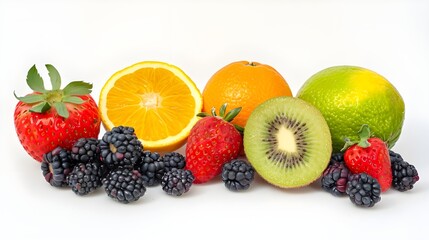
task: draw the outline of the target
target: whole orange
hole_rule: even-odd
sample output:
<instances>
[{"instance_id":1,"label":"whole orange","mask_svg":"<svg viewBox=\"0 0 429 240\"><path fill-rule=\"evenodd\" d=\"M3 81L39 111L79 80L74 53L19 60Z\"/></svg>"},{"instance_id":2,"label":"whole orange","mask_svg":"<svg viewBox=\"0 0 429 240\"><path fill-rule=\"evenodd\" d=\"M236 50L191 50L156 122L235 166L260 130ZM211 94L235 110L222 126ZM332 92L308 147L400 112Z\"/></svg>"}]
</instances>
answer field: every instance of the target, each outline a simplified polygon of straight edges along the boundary
<instances>
[{"instance_id":1,"label":"whole orange","mask_svg":"<svg viewBox=\"0 0 429 240\"><path fill-rule=\"evenodd\" d=\"M231 122L244 128L248 118L254 109L263 102L269 99L280 96L293 96L288 84L281 74L272 67L268 65L256 62L238 61L229 64L217 71L208 81L203 91L203 111L209 113L214 106L218 110L222 104L227 103L229 109L242 107L241 111L235 119Z\"/></svg>"}]
</instances>

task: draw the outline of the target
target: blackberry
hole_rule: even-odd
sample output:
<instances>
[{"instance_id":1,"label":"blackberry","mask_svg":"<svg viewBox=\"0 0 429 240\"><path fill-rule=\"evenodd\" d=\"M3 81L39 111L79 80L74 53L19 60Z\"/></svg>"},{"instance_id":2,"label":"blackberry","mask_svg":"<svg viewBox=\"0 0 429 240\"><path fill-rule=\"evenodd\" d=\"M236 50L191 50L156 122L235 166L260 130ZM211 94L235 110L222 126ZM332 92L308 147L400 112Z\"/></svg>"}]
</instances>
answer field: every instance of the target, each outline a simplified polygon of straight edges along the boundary
<instances>
[{"instance_id":1,"label":"blackberry","mask_svg":"<svg viewBox=\"0 0 429 240\"><path fill-rule=\"evenodd\" d=\"M72 171L73 166L71 160L69 151L66 150L60 147L58 147L53 150L43 155L43 159L41 163L41 167L42 173L46 180L51 186L58 187L67 186L66 179L67 175Z\"/></svg>"},{"instance_id":2,"label":"blackberry","mask_svg":"<svg viewBox=\"0 0 429 240\"><path fill-rule=\"evenodd\" d=\"M120 167L115 170L112 170L103 180L103 186L108 196L122 203L129 203L137 200L145 194L146 190L143 184L143 179L140 173L136 170L125 168Z\"/></svg>"},{"instance_id":3,"label":"blackberry","mask_svg":"<svg viewBox=\"0 0 429 240\"><path fill-rule=\"evenodd\" d=\"M180 196L185 193L188 192L195 178L194 177L191 171L182 169L174 169L164 174L162 178L161 183L162 188L167 194L175 196Z\"/></svg>"},{"instance_id":4,"label":"blackberry","mask_svg":"<svg viewBox=\"0 0 429 240\"><path fill-rule=\"evenodd\" d=\"M166 153L165 155L161 157L161 161L164 163L165 171L167 172L172 170L173 168L182 169L186 166L185 157L181 154L177 152L169 152L171 153Z\"/></svg>"},{"instance_id":5,"label":"blackberry","mask_svg":"<svg viewBox=\"0 0 429 240\"><path fill-rule=\"evenodd\" d=\"M78 163L73 169L73 170L67 177L67 184L71 187L73 192L78 195L85 195L95 190L101 186L101 179L102 171L100 163Z\"/></svg>"},{"instance_id":6,"label":"blackberry","mask_svg":"<svg viewBox=\"0 0 429 240\"><path fill-rule=\"evenodd\" d=\"M325 169L325 170L322 175L321 182L322 188L328 192L336 196L340 196L345 194L348 180L350 173L349 169L345 166L344 162L335 162L331 164Z\"/></svg>"},{"instance_id":7,"label":"blackberry","mask_svg":"<svg viewBox=\"0 0 429 240\"><path fill-rule=\"evenodd\" d=\"M75 162L84 163L95 162L100 160L100 155L99 140L95 138L79 138L74 144L71 150L71 157Z\"/></svg>"},{"instance_id":8,"label":"blackberry","mask_svg":"<svg viewBox=\"0 0 429 240\"><path fill-rule=\"evenodd\" d=\"M330 164L334 164L336 162L344 162L344 153L340 152L341 153L333 153L331 156L330 160Z\"/></svg>"},{"instance_id":9,"label":"blackberry","mask_svg":"<svg viewBox=\"0 0 429 240\"><path fill-rule=\"evenodd\" d=\"M112 128L112 130L105 133L100 141L101 160L105 163L108 168L113 169L117 167L125 167L131 169L141 156L143 150L143 146L136 136L133 128L129 127L120 126Z\"/></svg>"},{"instance_id":10,"label":"blackberry","mask_svg":"<svg viewBox=\"0 0 429 240\"><path fill-rule=\"evenodd\" d=\"M164 162L160 159L160 154L156 152L151 152L147 151L142 154L141 160L137 165L137 169L140 170L141 175L142 173L143 182L146 187L158 185L160 183L161 179L165 172L164 166Z\"/></svg>"},{"instance_id":11,"label":"blackberry","mask_svg":"<svg viewBox=\"0 0 429 240\"><path fill-rule=\"evenodd\" d=\"M381 195L381 189L380 185L377 180L368 175L364 173L354 174L350 175L347 185L346 193L347 193L351 201L356 205L363 207L372 207L381 200L380 193Z\"/></svg>"},{"instance_id":12,"label":"blackberry","mask_svg":"<svg viewBox=\"0 0 429 240\"><path fill-rule=\"evenodd\" d=\"M389 155L391 163L392 162L400 162L404 161L404 160L400 154L395 152L391 150L389 150Z\"/></svg>"},{"instance_id":13,"label":"blackberry","mask_svg":"<svg viewBox=\"0 0 429 240\"><path fill-rule=\"evenodd\" d=\"M410 190L413 188L415 183L419 180L419 176L417 171L415 167L407 162L403 160L401 155L392 151L389 151L391 161L392 177L392 187L397 190L402 192Z\"/></svg>"},{"instance_id":14,"label":"blackberry","mask_svg":"<svg viewBox=\"0 0 429 240\"><path fill-rule=\"evenodd\" d=\"M232 161L225 163L222 168L222 179L225 184L226 188L232 191L240 191L247 190L250 186L250 185L254 178L254 170L252 166L248 163L242 160L232 160Z\"/></svg>"}]
</instances>

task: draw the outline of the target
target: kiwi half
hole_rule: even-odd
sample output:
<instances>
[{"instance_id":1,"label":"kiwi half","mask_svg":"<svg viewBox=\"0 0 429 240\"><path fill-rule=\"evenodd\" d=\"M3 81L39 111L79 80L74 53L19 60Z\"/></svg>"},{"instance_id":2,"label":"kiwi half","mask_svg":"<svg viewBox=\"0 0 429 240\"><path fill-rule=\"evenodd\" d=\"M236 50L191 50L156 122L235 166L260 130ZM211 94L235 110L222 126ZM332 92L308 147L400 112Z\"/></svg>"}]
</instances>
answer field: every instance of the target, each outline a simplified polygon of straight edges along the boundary
<instances>
[{"instance_id":1,"label":"kiwi half","mask_svg":"<svg viewBox=\"0 0 429 240\"><path fill-rule=\"evenodd\" d=\"M319 178L329 162L332 151L332 145L330 131L326 121L318 109L303 100L292 97L277 97L266 101L260 105L253 111L248 119L244 132L244 149L246 156L259 175L271 184L284 188L294 188L308 185Z\"/></svg>"}]
</instances>

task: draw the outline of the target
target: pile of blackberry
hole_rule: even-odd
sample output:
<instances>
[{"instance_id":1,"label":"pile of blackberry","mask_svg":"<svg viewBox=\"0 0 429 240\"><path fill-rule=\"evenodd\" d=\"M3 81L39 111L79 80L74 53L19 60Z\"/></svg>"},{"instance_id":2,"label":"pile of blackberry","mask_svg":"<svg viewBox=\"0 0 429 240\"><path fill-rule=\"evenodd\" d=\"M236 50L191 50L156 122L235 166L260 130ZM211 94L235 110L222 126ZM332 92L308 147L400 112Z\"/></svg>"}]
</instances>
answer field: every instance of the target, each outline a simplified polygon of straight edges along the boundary
<instances>
[{"instance_id":1,"label":"pile of blackberry","mask_svg":"<svg viewBox=\"0 0 429 240\"><path fill-rule=\"evenodd\" d=\"M83 196L91 193L102 187L109 197L121 203L128 203L135 202L145 194L146 188L160 185L163 191L172 196L180 196L189 191L195 179L191 171L185 169L186 164L185 157L177 152L170 152L162 155L156 152L144 151L143 146L136 136L132 127L120 126L104 133L101 139L89 138L82 138L75 142L70 152L59 147L45 155L41 167L46 180L53 186L58 187L68 186L76 195ZM235 192L248 190L254 178L255 170L247 161L235 159L223 165L221 176L226 188Z\"/></svg>"},{"instance_id":2,"label":"pile of blackberry","mask_svg":"<svg viewBox=\"0 0 429 240\"><path fill-rule=\"evenodd\" d=\"M184 170L185 164L185 157L179 153L175 152L167 153L162 156L158 152L143 151L143 146L135 134L133 127L119 126L105 133L101 139L89 138L82 138L75 142L70 152L59 147L45 154L41 166L43 175L48 183L55 187L70 187L75 194L81 196L94 192L99 188L103 187L108 196L121 203L128 203L136 201L146 193L146 187L161 185L163 190L169 195L180 196L189 190L194 180L192 173L188 170Z\"/></svg>"},{"instance_id":3,"label":"pile of blackberry","mask_svg":"<svg viewBox=\"0 0 429 240\"><path fill-rule=\"evenodd\" d=\"M330 163L323 173L321 179L321 188L335 196L343 196L347 195L355 205L363 207L372 207L381 200L381 187L377 180L364 173L356 174L352 174L344 163L343 153L336 153L331 156ZM392 188L402 192L407 191L412 189L414 185L419 179L418 172L414 166L403 160L401 155L389 149L392 173Z\"/></svg>"},{"instance_id":4,"label":"pile of blackberry","mask_svg":"<svg viewBox=\"0 0 429 240\"><path fill-rule=\"evenodd\" d=\"M185 157L179 153L175 152L167 153L162 156L155 152L144 152L141 163L137 164L137 168L142 172L144 183L147 187L160 185L164 192L165 192L169 195L176 196L180 196L185 193L188 192L194 181L194 177L191 171L184 169L186 164L185 161Z\"/></svg>"}]
</instances>

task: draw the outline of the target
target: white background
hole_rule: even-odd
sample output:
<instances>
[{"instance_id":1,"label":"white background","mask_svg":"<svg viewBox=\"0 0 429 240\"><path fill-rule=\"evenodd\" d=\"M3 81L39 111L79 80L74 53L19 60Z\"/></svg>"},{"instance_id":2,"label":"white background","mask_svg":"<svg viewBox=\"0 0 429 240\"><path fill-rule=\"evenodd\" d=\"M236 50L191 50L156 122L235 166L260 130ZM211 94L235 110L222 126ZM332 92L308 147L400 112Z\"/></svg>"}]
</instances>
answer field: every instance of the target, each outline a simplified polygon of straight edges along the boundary
<instances>
[{"instance_id":1,"label":"white background","mask_svg":"<svg viewBox=\"0 0 429 240\"><path fill-rule=\"evenodd\" d=\"M82 1L38 1L0 0L0 61L2 125L1 129L0 218L0 238L5 239L87 239L229 239L233 238L272 239L336 239L421 239L427 236L428 172L429 96L429 1L279 1L271 0L223 1ZM406 117L402 135L394 149L418 169L421 179L412 191L402 193L392 190L382 195L382 201L371 209L356 208L347 198L336 198L322 191L317 183L301 189L284 190L273 187L258 177L249 191L242 193L228 192L219 179L203 185L194 185L190 192L179 198L168 196L159 187L149 188L144 197L134 204L122 205L108 198L102 190L85 197L79 197L69 190L51 188L43 179L38 163L29 157L19 143L13 124L13 111L17 101L13 96L14 89L20 97L30 91L25 82L28 69L35 63L48 80L43 64L50 63L57 67L64 81L83 80L94 84L93 96L97 101L101 87L113 73L127 66L145 60L155 60L168 62L180 67L193 79L201 91L212 74L228 63L239 60L257 61L273 66L286 78L294 94L311 75L324 68L336 65L356 65L371 69L383 75L395 85L403 97L406 105Z\"/></svg>"}]
</instances>

